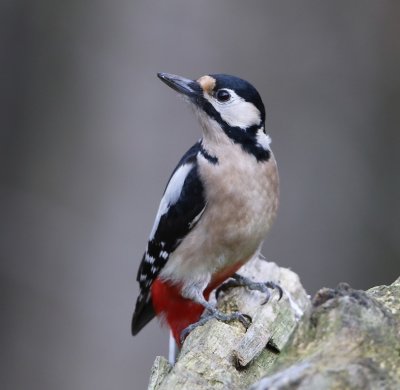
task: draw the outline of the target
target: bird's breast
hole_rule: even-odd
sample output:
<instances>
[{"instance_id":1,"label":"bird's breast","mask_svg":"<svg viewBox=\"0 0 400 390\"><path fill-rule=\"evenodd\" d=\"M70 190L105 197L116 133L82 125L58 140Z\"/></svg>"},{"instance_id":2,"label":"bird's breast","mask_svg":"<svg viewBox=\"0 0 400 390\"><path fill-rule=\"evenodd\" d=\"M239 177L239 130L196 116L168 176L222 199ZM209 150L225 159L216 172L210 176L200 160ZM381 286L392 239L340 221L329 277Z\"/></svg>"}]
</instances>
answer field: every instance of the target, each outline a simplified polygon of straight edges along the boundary
<instances>
[{"instance_id":1,"label":"bird's breast","mask_svg":"<svg viewBox=\"0 0 400 390\"><path fill-rule=\"evenodd\" d=\"M232 145L232 147L220 152L218 159L218 164L213 166L208 163L199 161L200 174L205 184L207 207L203 220L211 235L217 238L220 243L225 243L230 246L242 246L259 244L263 239L275 217L278 205L279 181L275 159L272 153L270 159L265 162L259 162L251 155L242 151L239 145Z\"/></svg>"},{"instance_id":2,"label":"bird's breast","mask_svg":"<svg viewBox=\"0 0 400 390\"><path fill-rule=\"evenodd\" d=\"M190 283L195 277L208 283L213 277L229 267L246 262L256 253L275 217L278 205L279 182L276 164L272 152L270 160L263 162L259 162L251 155L243 151L239 145L234 144L230 147L225 147L217 153L218 164L213 164L203 157L198 157L199 174L203 183L206 200L206 208L197 224L171 255L160 275L161 278L175 282Z\"/></svg>"}]
</instances>

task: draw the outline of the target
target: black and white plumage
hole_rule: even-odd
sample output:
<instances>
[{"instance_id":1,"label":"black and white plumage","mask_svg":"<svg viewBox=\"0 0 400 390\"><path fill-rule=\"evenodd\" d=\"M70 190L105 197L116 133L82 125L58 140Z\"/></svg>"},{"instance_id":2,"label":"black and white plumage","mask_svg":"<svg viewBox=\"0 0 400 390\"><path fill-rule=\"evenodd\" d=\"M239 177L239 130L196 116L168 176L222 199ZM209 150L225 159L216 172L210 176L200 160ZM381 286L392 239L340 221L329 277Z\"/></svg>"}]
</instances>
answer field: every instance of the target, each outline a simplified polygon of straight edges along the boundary
<instances>
[{"instance_id":1,"label":"black and white plumage","mask_svg":"<svg viewBox=\"0 0 400 390\"><path fill-rule=\"evenodd\" d=\"M181 331L199 318L204 306L210 311L217 312L206 300L210 291L231 275L243 264L257 254L264 238L276 214L279 190L276 163L270 148L270 138L265 132L265 110L260 96L251 84L234 76L222 75L206 75L195 81L168 74L159 74L160 79L185 97L194 108L203 130L203 136L181 159L169 180L162 199L137 276L140 290L132 322L132 333L137 334L156 314L165 317L178 343Z\"/></svg>"},{"instance_id":2,"label":"black and white plumage","mask_svg":"<svg viewBox=\"0 0 400 390\"><path fill-rule=\"evenodd\" d=\"M212 164L217 164L217 159L206 152L199 141L187 151L178 164L170 178L164 192L142 261L139 268L137 276L141 291L137 303L137 308L135 314L142 316L143 320L137 324L138 331L155 315L150 299L150 286L168 260L169 256L175 249L190 230L194 227L204 211L206 204L203 185L199 177L197 161L199 154L208 160Z\"/></svg>"}]
</instances>

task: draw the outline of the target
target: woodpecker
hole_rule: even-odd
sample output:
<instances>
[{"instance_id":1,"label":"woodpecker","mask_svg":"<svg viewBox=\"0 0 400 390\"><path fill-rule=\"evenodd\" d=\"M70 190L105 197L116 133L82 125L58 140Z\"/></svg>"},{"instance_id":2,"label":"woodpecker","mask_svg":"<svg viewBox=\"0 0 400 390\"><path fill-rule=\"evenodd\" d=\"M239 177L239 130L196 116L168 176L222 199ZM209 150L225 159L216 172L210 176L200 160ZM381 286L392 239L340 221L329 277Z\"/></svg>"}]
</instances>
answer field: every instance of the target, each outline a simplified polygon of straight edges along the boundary
<instances>
[{"instance_id":1,"label":"woodpecker","mask_svg":"<svg viewBox=\"0 0 400 390\"><path fill-rule=\"evenodd\" d=\"M265 130L265 109L260 95L250 83L237 77L223 74L209 74L193 80L166 73L159 73L158 77L166 84L185 98L193 108L202 127L202 137L184 155L173 172L164 191L150 236L137 274L140 290L132 320L132 334L136 335L153 317L158 316L166 321L177 344L181 346L181 336L185 330L202 323L200 319L204 309L211 316L224 321L238 319L244 322L247 318L241 313L225 314L217 310L208 300L211 292L236 273L240 267L257 254L277 212L279 192L279 179L275 159L270 147L270 139ZM278 286L268 284L273 288Z\"/></svg>"}]
</instances>

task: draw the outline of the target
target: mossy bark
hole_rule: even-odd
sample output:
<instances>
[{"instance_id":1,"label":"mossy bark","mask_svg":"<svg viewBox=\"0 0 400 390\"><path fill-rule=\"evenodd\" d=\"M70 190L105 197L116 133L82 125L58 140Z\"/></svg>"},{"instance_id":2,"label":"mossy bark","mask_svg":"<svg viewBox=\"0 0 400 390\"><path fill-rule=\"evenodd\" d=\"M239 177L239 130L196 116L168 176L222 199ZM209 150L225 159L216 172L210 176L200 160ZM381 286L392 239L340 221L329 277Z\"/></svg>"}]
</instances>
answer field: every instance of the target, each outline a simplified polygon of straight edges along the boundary
<instances>
[{"instance_id":1,"label":"mossy bark","mask_svg":"<svg viewBox=\"0 0 400 390\"><path fill-rule=\"evenodd\" d=\"M250 315L253 321L248 329L238 322L227 324L214 320L194 330L187 338L175 365L171 367L165 359L158 357L153 367L149 388L153 390L180 389L292 389L400 389L400 278L390 286L379 286L365 292L354 290L346 284L341 284L335 289L321 289L311 302L297 276L291 271L259 259L255 259L240 270L241 274L258 281L272 280L284 288L283 298L279 300L275 292L267 304L261 306L264 296L260 293L241 288L235 288L227 292L218 302L219 309L229 312L238 310Z\"/></svg>"}]
</instances>

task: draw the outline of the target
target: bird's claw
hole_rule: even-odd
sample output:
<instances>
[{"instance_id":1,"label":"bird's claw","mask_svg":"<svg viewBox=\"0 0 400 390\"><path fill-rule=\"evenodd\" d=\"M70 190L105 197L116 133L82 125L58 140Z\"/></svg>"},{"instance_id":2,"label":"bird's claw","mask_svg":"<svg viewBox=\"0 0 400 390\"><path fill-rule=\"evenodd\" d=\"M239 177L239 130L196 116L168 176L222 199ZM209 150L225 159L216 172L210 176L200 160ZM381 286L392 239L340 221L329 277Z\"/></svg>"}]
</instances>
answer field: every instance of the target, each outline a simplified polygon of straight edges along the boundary
<instances>
[{"instance_id":1,"label":"bird's claw","mask_svg":"<svg viewBox=\"0 0 400 390\"><path fill-rule=\"evenodd\" d=\"M235 287L241 287L242 285L236 279L232 278L230 279L229 279L224 283L219 286L215 291L215 295L217 300L218 300L220 293L228 290Z\"/></svg>"},{"instance_id":2,"label":"bird's claw","mask_svg":"<svg viewBox=\"0 0 400 390\"><path fill-rule=\"evenodd\" d=\"M282 299L283 293L283 289L276 283L271 281L265 282L253 282L252 280L237 274L234 274L231 279L224 283L216 289L216 299L218 299L220 293L234 287L246 287L251 290L256 290L266 294L266 299L260 304L264 305L268 302L271 296L269 289L274 289L278 290L279 295L278 300Z\"/></svg>"},{"instance_id":3,"label":"bird's claw","mask_svg":"<svg viewBox=\"0 0 400 390\"><path fill-rule=\"evenodd\" d=\"M263 284L267 285L265 286L271 289L275 289L277 290L279 295L278 300L278 301L282 298L283 294L283 290L281 286L274 282L270 281Z\"/></svg>"},{"instance_id":4,"label":"bird's claw","mask_svg":"<svg viewBox=\"0 0 400 390\"><path fill-rule=\"evenodd\" d=\"M212 319L216 319L223 322L230 322L236 320L241 321L242 325L246 327L246 330L250 325L253 319L249 315L239 312L235 312L228 314L216 310L212 312L205 311L207 312L200 318L200 320L190 325L183 330L180 335L180 340L182 345L186 338L192 331L198 327L203 325L207 322Z\"/></svg>"},{"instance_id":5,"label":"bird's claw","mask_svg":"<svg viewBox=\"0 0 400 390\"><path fill-rule=\"evenodd\" d=\"M220 312L215 313L217 314L211 315L212 316L223 322L230 322L236 320L240 321L246 328L250 325L252 320L250 316L246 314L239 312L234 312L229 314L225 314Z\"/></svg>"}]
</instances>

